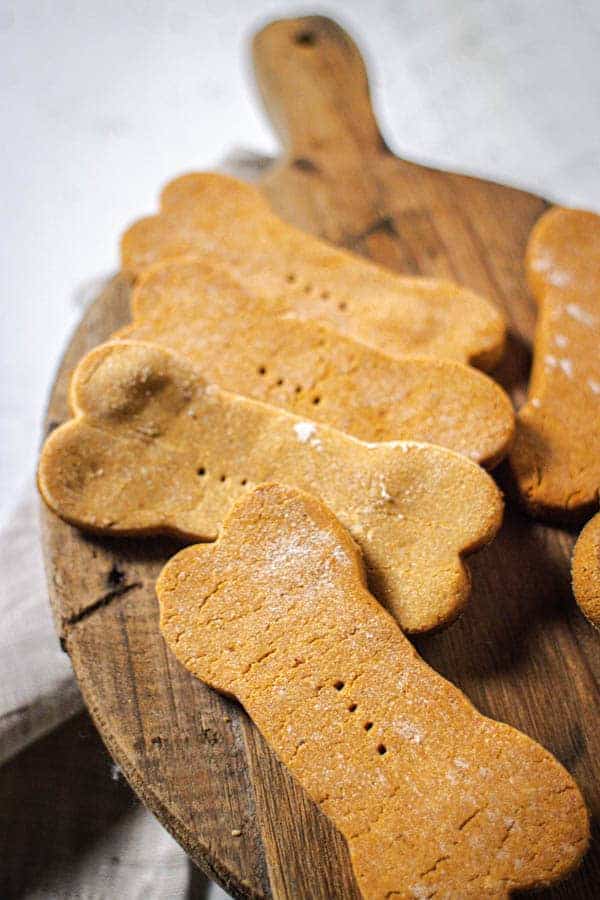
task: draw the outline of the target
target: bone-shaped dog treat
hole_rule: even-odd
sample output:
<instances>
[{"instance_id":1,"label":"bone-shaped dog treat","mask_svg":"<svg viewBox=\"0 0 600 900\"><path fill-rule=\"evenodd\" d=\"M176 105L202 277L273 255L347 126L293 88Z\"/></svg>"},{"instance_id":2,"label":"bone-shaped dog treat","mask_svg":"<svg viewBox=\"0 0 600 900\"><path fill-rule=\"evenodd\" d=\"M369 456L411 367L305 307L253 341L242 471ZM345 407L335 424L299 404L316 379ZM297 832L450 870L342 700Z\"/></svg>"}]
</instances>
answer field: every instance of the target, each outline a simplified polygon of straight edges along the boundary
<instances>
[{"instance_id":1,"label":"bone-shaped dog treat","mask_svg":"<svg viewBox=\"0 0 600 900\"><path fill-rule=\"evenodd\" d=\"M513 889L543 885L560 878L577 865L588 844L588 818L582 798L572 778L546 750L512 727L484 718L458 690L430 669L419 657L387 613L366 590L358 548L330 511L315 498L291 488L273 484L259 486L235 505L216 544L185 548L166 565L157 583L162 631L172 651L192 674L218 690L239 699L277 755L347 839L357 881L364 898L507 897Z\"/></svg>"},{"instance_id":2,"label":"bone-shaped dog treat","mask_svg":"<svg viewBox=\"0 0 600 900\"><path fill-rule=\"evenodd\" d=\"M461 455L433 445L404 442L370 445L337 431L206 384L192 364L157 346L132 342L115 342L93 350L78 366L72 383L71 404L77 417L51 433L40 460L39 485L45 500L59 515L78 526L111 533L170 532L198 540L214 540L232 503L257 483L277 479L321 495L363 547L373 590L408 631L422 631L444 624L456 616L468 597L469 578L460 558L492 539L501 521L502 503L497 487L485 471Z\"/></svg>"},{"instance_id":3,"label":"bone-shaped dog treat","mask_svg":"<svg viewBox=\"0 0 600 900\"><path fill-rule=\"evenodd\" d=\"M509 458L521 496L532 514L559 519L579 518L597 506L600 487L600 311L600 216L585 212L558 208L546 213L535 226L529 241L526 263L529 282L539 306L534 349L534 358L527 403L518 413L516 440Z\"/></svg>"},{"instance_id":4,"label":"bone-shaped dog treat","mask_svg":"<svg viewBox=\"0 0 600 900\"><path fill-rule=\"evenodd\" d=\"M587 524L581 532L575 546L572 559L572 577L573 591L578 604L584 614L593 625L600 629L600 513L597 513Z\"/></svg>"},{"instance_id":5,"label":"bone-shaped dog treat","mask_svg":"<svg viewBox=\"0 0 600 900\"><path fill-rule=\"evenodd\" d=\"M508 397L497 384L477 370L454 361L414 355L396 359L343 336L316 322L272 316L268 305L250 296L224 266L201 260L178 259L154 266L142 279L132 297L134 322L119 333L121 337L160 344L188 357L206 379L226 389L260 400L327 424L367 441L412 440L430 442L451 448L491 468L506 454L514 432L514 415Z\"/></svg>"},{"instance_id":6,"label":"bone-shaped dog treat","mask_svg":"<svg viewBox=\"0 0 600 900\"><path fill-rule=\"evenodd\" d=\"M138 274L158 260L187 254L220 257L240 276L246 290L281 309L282 305L299 317L323 321L340 332L393 355L413 352L459 360L488 370L496 364L504 347L505 327L501 314L488 302L472 292L449 281L400 276L325 243L283 222L273 213L257 189L229 177L213 174L191 174L175 180L163 191L161 215L137 221L125 234L122 243L123 268Z\"/></svg>"}]
</instances>

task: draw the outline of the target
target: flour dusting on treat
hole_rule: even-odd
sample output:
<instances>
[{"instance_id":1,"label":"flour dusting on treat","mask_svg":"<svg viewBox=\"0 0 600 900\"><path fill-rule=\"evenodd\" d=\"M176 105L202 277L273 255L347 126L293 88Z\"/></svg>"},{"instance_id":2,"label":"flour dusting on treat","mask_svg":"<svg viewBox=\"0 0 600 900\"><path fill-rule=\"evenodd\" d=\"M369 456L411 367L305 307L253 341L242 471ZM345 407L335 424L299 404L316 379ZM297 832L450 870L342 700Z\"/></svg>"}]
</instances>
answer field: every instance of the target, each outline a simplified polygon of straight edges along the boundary
<instances>
[{"instance_id":1,"label":"flour dusting on treat","mask_svg":"<svg viewBox=\"0 0 600 900\"><path fill-rule=\"evenodd\" d=\"M298 422L293 427L298 439L302 443L306 443L316 433L316 425L311 422Z\"/></svg>"},{"instance_id":2,"label":"flour dusting on treat","mask_svg":"<svg viewBox=\"0 0 600 900\"><path fill-rule=\"evenodd\" d=\"M491 303L466 288L445 280L401 276L315 238L281 221L272 211L257 188L223 175L199 173L182 176L168 185L162 193L160 215L138 221L125 234L122 241L122 268L138 275L158 261L183 255L218 258L236 274L250 293L300 317L325 322L339 332L377 348L392 356L413 352L470 363L487 370L494 367L503 353L506 329L502 315Z\"/></svg>"},{"instance_id":3,"label":"flour dusting on treat","mask_svg":"<svg viewBox=\"0 0 600 900\"><path fill-rule=\"evenodd\" d=\"M596 315L589 312L579 304L573 303L567 303L565 307L565 312L583 326L594 327L598 324L598 319Z\"/></svg>"},{"instance_id":4,"label":"flour dusting on treat","mask_svg":"<svg viewBox=\"0 0 600 900\"><path fill-rule=\"evenodd\" d=\"M299 422L294 425L294 430L297 436L297 438L301 443L308 444L318 450L322 450L322 442L320 438L315 436L317 432L317 427L315 423L311 422Z\"/></svg>"},{"instance_id":5,"label":"flour dusting on treat","mask_svg":"<svg viewBox=\"0 0 600 900\"><path fill-rule=\"evenodd\" d=\"M197 540L214 541L231 504L259 482L276 479L320 495L350 528L358 525L372 589L408 631L425 631L451 621L462 609L470 593L469 575L461 559L492 539L500 524L503 509L500 494L489 474L463 456L437 446L407 442L370 447L342 432L304 420L284 411L214 388L208 394L202 377L187 360L151 344L120 341L94 349L79 365L72 380L71 405L76 418L55 430L45 444L39 467L39 484L45 501L62 517L79 526L113 534L170 533Z\"/></svg>"},{"instance_id":6,"label":"flour dusting on treat","mask_svg":"<svg viewBox=\"0 0 600 900\"><path fill-rule=\"evenodd\" d=\"M512 727L483 717L458 690L429 668L367 589L359 550L332 513L314 497L286 486L260 485L236 504L224 524L219 540L209 548L187 547L167 564L157 582L161 629L170 649L193 676L240 701L276 754L346 839L356 880L365 900L405 897L507 898L513 891L549 885L576 868L588 845L589 823L583 799L571 776L545 749Z\"/></svg>"},{"instance_id":7,"label":"flour dusting on treat","mask_svg":"<svg viewBox=\"0 0 600 900\"><path fill-rule=\"evenodd\" d=\"M508 459L519 491L528 511L539 517L565 521L582 519L597 507L600 488L600 312L600 216L582 211L554 208L542 216L534 228L528 245L526 265L529 282L538 304L538 315L528 401L518 413L516 438Z\"/></svg>"}]
</instances>

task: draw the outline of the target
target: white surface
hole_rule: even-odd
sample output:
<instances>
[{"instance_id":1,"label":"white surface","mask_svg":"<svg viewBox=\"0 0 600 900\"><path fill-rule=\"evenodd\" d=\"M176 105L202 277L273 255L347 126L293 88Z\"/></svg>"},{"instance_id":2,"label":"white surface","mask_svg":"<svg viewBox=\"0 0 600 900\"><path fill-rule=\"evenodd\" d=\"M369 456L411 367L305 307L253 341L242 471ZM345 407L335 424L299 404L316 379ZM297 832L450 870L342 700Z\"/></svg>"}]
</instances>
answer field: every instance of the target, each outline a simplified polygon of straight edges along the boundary
<instances>
[{"instance_id":1,"label":"white surface","mask_svg":"<svg viewBox=\"0 0 600 900\"><path fill-rule=\"evenodd\" d=\"M0 427L0 521L6 520L34 466L47 388L63 345L81 310L75 300L99 277L116 268L118 235L130 220L153 209L160 185L180 171L213 166L235 145L273 154L276 145L254 95L247 56L247 38L265 18L315 9L312 3L219 1L203 2L105 2L101 0L4 3L0 1L0 95L3 129L0 151L3 218L0 251L2 293ZM384 133L397 153L528 187L566 203L600 209L600 4L595 0L503 0L474 2L411 0L329 0L326 7L355 34L368 58L374 98Z\"/></svg>"}]
</instances>

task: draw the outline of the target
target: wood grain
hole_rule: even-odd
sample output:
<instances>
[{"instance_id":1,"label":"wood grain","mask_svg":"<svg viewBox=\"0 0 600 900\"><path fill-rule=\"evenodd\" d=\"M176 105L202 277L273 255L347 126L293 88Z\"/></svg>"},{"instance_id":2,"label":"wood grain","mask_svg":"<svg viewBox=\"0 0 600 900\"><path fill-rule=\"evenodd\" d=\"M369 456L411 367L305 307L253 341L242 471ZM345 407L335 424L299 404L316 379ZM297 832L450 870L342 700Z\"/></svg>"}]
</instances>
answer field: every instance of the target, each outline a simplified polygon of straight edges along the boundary
<instances>
[{"instance_id":1,"label":"wood grain","mask_svg":"<svg viewBox=\"0 0 600 900\"><path fill-rule=\"evenodd\" d=\"M357 898L343 840L282 767L240 709L191 678L169 655L158 633L154 578L175 545L164 541L102 540L85 536L42 509L43 541L53 610L62 642L70 655L88 707L110 751L137 792L205 872L238 897L315 898ZM365 68L354 43L333 21L318 17L275 22L254 38L254 61L261 94L285 149L281 160L266 175L262 188L276 210L291 222L402 272L449 276L485 294L503 308L511 324L510 346L497 375L519 405L526 387L535 310L524 286L522 263L528 231L548 204L538 197L484 181L438 171L397 159L382 140L371 107ZM598 727L600 664L597 635L577 610L570 594L569 561L573 535L532 522L510 501L499 538L472 560L473 597L462 619L446 632L418 639L417 648L432 666L462 688L483 712L517 726L549 748L577 778L595 818L600 812L600 731ZM69 374L82 354L128 320L128 283L117 278L92 306L72 340L56 378L46 423L49 430L67 417L66 390ZM600 838L595 826L592 845L582 868L566 882L543 894L546 898L589 898L600 883Z\"/></svg>"}]
</instances>

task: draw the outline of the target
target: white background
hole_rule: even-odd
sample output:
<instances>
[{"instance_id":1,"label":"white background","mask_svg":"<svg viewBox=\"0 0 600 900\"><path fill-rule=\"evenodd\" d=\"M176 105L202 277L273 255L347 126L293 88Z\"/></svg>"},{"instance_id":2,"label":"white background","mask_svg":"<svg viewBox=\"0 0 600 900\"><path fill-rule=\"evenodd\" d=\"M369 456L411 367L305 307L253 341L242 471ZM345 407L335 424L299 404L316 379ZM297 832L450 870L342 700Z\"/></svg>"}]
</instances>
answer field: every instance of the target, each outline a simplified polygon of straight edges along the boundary
<instances>
[{"instance_id":1,"label":"white background","mask_svg":"<svg viewBox=\"0 0 600 900\"><path fill-rule=\"evenodd\" d=\"M0 275L2 285L0 427L0 520L5 519L24 483L32 477L46 392L61 351L95 280L117 268L118 235L131 220L153 210L160 185L180 171L212 167L235 147L273 154L277 148L253 87L247 51L248 37L268 17L316 10L313 3L298 2L289 7L279 2L150 2L93 0L19 3L0 3L1 210ZM557 200L600 210L600 2L596 0L436 0L372 0L360 2L330 0L323 9L336 15L356 36L368 59L375 103L385 136L397 153L533 189Z\"/></svg>"}]
</instances>

